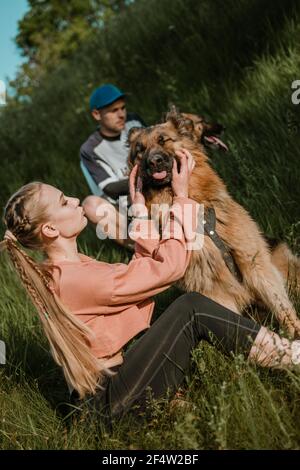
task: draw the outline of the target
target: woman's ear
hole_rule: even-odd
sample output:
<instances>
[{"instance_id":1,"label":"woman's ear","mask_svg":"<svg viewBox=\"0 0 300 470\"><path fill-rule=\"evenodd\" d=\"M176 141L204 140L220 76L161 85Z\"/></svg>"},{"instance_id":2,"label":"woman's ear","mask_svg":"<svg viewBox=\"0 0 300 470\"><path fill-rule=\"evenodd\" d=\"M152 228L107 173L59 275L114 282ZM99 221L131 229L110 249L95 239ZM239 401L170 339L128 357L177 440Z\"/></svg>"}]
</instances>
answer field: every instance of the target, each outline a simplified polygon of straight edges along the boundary
<instances>
[{"instance_id":1,"label":"woman's ear","mask_svg":"<svg viewBox=\"0 0 300 470\"><path fill-rule=\"evenodd\" d=\"M59 236L59 231L55 226L48 222L48 223L43 224L41 227L41 232L42 236L47 237L45 238L53 239Z\"/></svg>"}]
</instances>

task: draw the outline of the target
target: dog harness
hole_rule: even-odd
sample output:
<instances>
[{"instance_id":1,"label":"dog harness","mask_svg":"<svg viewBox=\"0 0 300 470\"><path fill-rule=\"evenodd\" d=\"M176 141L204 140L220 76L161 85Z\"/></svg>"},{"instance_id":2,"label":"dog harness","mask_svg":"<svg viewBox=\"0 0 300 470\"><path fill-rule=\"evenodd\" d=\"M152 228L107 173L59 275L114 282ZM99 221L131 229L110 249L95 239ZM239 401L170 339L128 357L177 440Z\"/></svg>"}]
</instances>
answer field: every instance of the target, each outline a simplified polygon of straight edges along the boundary
<instances>
[{"instance_id":1,"label":"dog harness","mask_svg":"<svg viewBox=\"0 0 300 470\"><path fill-rule=\"evenodd\" d=\"M205 209L204 218L204 232L213 242L220 251L222 255L224 261L226 265L235 278L240 282L242 281L242 276L240 271L229 249L223 241L219 236L215 229L216 225L216 216L214 208L210 207Z\"/></svg>"}]
</instances>

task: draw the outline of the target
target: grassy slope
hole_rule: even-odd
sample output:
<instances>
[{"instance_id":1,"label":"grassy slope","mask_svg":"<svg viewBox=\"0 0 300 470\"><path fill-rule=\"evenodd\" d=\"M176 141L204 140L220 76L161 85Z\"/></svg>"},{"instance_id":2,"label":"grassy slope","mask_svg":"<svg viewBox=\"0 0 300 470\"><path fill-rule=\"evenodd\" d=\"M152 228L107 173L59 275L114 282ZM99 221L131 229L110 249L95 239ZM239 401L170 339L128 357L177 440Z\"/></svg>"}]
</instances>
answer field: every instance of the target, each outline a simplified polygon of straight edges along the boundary
<instances>
[{"instance_id":1,"label":"grassy slope","mask_svg":"<svg viewBox=\"0 0 300 470\"><path fill-rule=\"evenodd\" d=\"M299 238L299 157L300 109L290 103L291 82L299 77L300 61L300 12L291 1L242 1L212 2L140 0L123 16L115 20L103 34L84 45L74 58L51 75L37 90L31 104L9 108L1 118L0 134L1 172L0 198L2 206L10 194L23 183L33 179L46 181L58 186L68 194L86 195L87 189L78 167L78 147L94 125L86 114L88 94L96 83L106 80L114 81L133 94L129 99L132 109L138 111L150 123L160 118L169 101L176 102L182 110L198 112L221 122L227 126L225 139L230 145L230 155L211 154L212 162L229 187L232 195L248 209L266 233L284 238L297 249ZM2 257L0 268L0 285L1 339L5 340L8 353L8 364L0 369L0 405L1 411L0 448L21 449L150 448L203 448L207 449L240 448L300 448L300 433L299 378L294 375L251 368L239 357L234 360L226 358L209 346L201 345L193 355L194 373L190 379L185 394L191 405L188 411L171 413L165 401L153 404L153 416L146 426L141 422L132 426L130 417L117 425L111 435L82 421L71 425L65 418L68 409L63 404L67 396L63 378L49 355L34 312L7 263ZM89 254L110 261L127 261L129 256L111 242L98 242L90 228L80 239L81 248ZM158 315L178 293L172 289L158 297L157 310Z\"/></svg>"}]
</instances>

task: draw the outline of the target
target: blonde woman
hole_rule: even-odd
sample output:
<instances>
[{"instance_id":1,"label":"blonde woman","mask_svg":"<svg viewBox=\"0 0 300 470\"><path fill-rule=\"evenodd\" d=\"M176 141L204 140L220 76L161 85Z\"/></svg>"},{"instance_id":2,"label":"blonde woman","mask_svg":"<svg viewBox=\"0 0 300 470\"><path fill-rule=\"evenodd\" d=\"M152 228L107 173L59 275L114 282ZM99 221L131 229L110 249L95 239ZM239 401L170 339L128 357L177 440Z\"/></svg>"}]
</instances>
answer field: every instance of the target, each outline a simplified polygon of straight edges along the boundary
<instances>
[{"instance_id":1,"label":"blonde woman","mask_svg":"<svg viewBox=\"0 0 300 470\"><path fill-rule=\"evenodd\" d=\"M164 290L183 275L189 261L190 253L187 247L184 223L180 237L175 238L173 227L169 238L162 239L137 237L135 255L128 265L120 263L111 264L95 260L78 252L76 239L86 225L87 221L78 199L66 196L54 186L35 182L22 187L9 199L4 212L4 219L7 229L1 248L6 250L37 310L55 360L62 368L68 385L83 403L88 403L94 413L105 411L104 416L118 417L129 411L135 405L145 409L149 389L154 398L166 396L167 391L175 392L189 371L191 351L204 339L211 342L213 338L225 353L243 352L250 361L265 366L280 368L291 368L300 363L300 343L283 338L250 320L234 313L197 293L188 293L177 298L157 320L151 324L151 320L154 304L150 297ZM188 196L188 179L193 167L193 158L185 149L176 153L181 161L180 172L174 163L172 188L175 195L171 212L175 213L176 207L195 204ZM146 208L142 194L135 189L137 170L135 166L130 176L130 191L132 201L140 207L134 222L137 233L144 223L148 226L151 222L145 219ZM45 263L37 264L22 248L41 250L46 254ZM125 352L125 344L143 330L142 334Z\"/></svg>"}]
</instances>

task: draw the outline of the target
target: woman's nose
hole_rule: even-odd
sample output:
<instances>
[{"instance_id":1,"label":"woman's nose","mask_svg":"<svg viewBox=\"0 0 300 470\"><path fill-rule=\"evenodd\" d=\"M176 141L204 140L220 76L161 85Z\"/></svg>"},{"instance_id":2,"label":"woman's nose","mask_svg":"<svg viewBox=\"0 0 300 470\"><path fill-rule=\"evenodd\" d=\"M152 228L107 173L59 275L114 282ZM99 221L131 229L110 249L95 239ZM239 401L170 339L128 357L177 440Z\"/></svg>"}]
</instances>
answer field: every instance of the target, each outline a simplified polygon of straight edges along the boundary
<instances>
[{"instance_id":1,"label":"woman's nose","mask_svg":"<svg viewBox=\"0 0 300 470\"><path fill-rule=\"evenodd\" d=\"M80 199L76 198L72 198L72 204L76 207L78 207L80 203Z\"/></svg>"}]
</instances>

